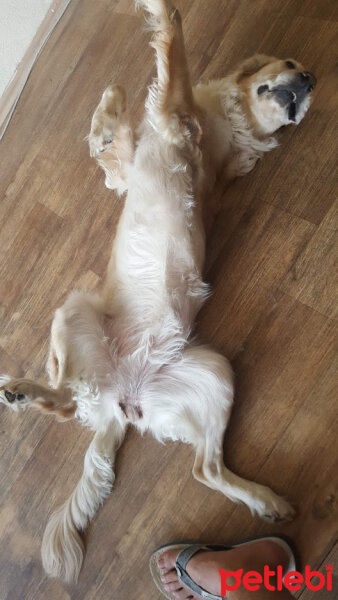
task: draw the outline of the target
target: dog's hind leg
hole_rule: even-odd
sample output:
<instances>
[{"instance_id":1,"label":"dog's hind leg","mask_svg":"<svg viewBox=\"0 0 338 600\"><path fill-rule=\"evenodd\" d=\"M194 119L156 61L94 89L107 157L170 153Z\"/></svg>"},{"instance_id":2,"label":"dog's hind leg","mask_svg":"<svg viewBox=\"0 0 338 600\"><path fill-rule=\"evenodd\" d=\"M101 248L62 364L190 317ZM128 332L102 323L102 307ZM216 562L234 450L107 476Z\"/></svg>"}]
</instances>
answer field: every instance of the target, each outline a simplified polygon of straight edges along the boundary
<instances>
[{"instance_id":1,"label":"dog's hind leg","mask_svg":"<svg viewBox=\"0 0 338 600\"><path fill-rule=\"evenodd\" d=\"M229 397L232 398L232 382L231 373L228 361L221 355L209 349L201 347L190 349L194 356L195 377L191 372L191 384L196 390L198 414L200 418L197 437L193 439L196 449L196 456L193 470L193 474L196 479L211 488L221 492L233 501L245 503L252 513L271 521L278 521L291 520L296 512L288 501L274 493L270 488L235 475L224 465L223 452L223 443L224 435L230 414L229 405ZM204 405L201 411L202 401Z\"/></svg>"},{"instance_id":2,"label":"dog's hind leg","mask_svg":"<svg viewBox=\"0 0 338 600\"><path fill-rule=\"evenodd\" d=\"M83 474L73 493L60 509L53 514L47 526L42 545L42 559L45 570L51 577L60 577L69 582L77 579L83 559L84 547L80 533L86 526L110 491L114 480L113 465L116 452L124 437L127 421L116 401L116 391L114 385L114 368L110 351L110 347L103 328L104 311L105 307L103 300L98 295L82 292L73 292L55 314L52 326L50 349L47 367L54 389L36 383L29 380L3 380L4 397L10 405L23 403L29 400L52 412L65 411L67 406L73 414L76 406L80 418L97 431L85 457Z\"/></svg>"},{"instance_id":3,"label":"dog's hind leg","mask_svg":"<svg viewBox=\"0 0 338 600\"><path fill-rule=\"evenodd\" d=\"M234 474L225 467L223 459L223 440L232 405L233 389L231 368L228 362L222 355L204 346L192 346L184 350L181 361L163 367L153 382L149 398L145 397L142 407L154 435L158 437L169 437L193 444L196 449L196 457L193 472L195 478L209 487L222 493L234 501L245 503L252 512L264 518L274 521L291 519L294 515L294 510L289 503L265 486L246 480Z\"/></svg>"},{"instance_id":4,"label":"dog's hind leg","mask_svg":"<svg viewBox=\"0 0 338 600\"><path fill-rule=\"evenodd\" d=\"M90 151L90 155L95 158L104 171L106 176L105 183L109 189L115 189L119 194L123 194L127 189L128 168L132 163L134 155L134 135L129 120L127 110L126 93L123 87L114 84L107 87L102 96L101 100L92 117L91 128L88 138Z\"/></svg>"},{"instance_id":5,"label":"dog's hind leg","mask_svg":"<svg viewBox=\"0 0 338 600\"><path fill-rule=\"evenodd\" d=\"M115 419L105 430L97 432L85 455L83 473L73 493L59 509L53 513L48 523L44 534L41 551L43 567L49 576L60 578L67 582L76 582L82 565L84 553L84 545L81 534L100 506L111 491L115 477L113 469L116 452L123 440L127 424L122 420Z\"/></svg>"},{"instance_id":6,"label":"dog's hind leg","mask_svg":"<svg viewBox=\"0 0 338 600\"><path fill-rule=\"evenodd\" d=\"M100 296L83 292L73 292L68 297L63 306L56 310L52 324L49 356L47 362L47 369L52 387L38 383L29 379L13 379L8 376L1 376L0 381L0 401L15 410L28 406L36 407L43 411L53 413L64 419L73 417L81 399L81 393L100 396L106 393L112 398L114 389L109 378L114 370L110 349L103 327L103 321L105 309L104 302ZM90 423L95 429L100 427L99 418L101 412L92 410L95 423ZM92 403L92 398L88 397L87 401L89 409Z\"/></svg>"},{"instance_id":7,"label":"dog's hind leg","mask_svg":"<svg viewBox=\"0 0 338 600\"><path fill-rule=\"evenodd\" d=\"M223 459L223 432L214 430L212 431L207 431L205 438L198 443L196 450L196 455L193 470L193 474L196 479L212 489L219 491L235 502L241 502L247 505L251 512L266 520L275 522L292 520L295 515L295 511L288 501L274 493L270 488L237 476L225 467Z\"/></svg>"},{"instance_id":8,"label":"dog's hind leg","mask_svg":"<svg viewBox=\"0 0 338 600\"><path fill-rule=\"evenodd\" d=\"M62 386L56 390L28 379L12 379L4 377L0 379L0 401L9 406L14 410L28 406L34 407L46 412L54 414L64 420L74 417L76 409L76 404L72 398L72 393L70 389Z\"/></svg>"}]
</instances>

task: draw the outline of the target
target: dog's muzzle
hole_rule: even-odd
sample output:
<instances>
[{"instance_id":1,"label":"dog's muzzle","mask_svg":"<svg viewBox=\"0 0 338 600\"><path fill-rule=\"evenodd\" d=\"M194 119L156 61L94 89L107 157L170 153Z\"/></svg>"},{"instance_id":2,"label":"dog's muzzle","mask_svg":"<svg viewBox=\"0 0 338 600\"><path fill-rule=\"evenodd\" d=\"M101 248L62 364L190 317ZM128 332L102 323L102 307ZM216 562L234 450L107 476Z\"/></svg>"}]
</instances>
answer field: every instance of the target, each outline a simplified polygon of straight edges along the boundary
<instances>
[{"instance_id":1,"label":"dog's muzzle","mask_svg":"<svg viewBox=\"0 0 338 600\"><path fill-rule=\"evenodd\" d=\"M301 72L303 73L298 73L297 75L300 81L300 85L305 88L307 92L310 92L315 88L316 84L316 79L314 75L310 72Z\"/></svg>"},{"instance_id":2,"label":"dog's muzzle","mask_svg":"<svg viewBox=\"0 0 338 600\"><path fill-rule=\"evenodd\" d=\"M296 121L296 116L299 108L307 96L314 88L316 84L316 78L311 72L302 72L297 74L286 83L279 84L271 90L277 102L288 111L288 117L290 121Z\"/></svg>"}]
</instances>

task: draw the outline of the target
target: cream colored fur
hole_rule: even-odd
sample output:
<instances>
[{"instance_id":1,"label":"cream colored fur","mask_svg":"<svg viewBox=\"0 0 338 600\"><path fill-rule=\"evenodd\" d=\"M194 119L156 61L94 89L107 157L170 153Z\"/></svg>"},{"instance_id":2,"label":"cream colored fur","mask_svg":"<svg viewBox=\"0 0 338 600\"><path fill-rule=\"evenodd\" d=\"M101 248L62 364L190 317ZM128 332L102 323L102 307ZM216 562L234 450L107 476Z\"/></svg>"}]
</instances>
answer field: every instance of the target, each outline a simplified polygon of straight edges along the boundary
<instances>
[{"instance_id":1,"label":"cream colored fur","mask_svg":"<svg viewBox=\"0 0 338 600\"><path fill-rule=\"evenodd\" d=\"M96 432L85 458L83 475L72 495L52 516L46 528L42 546L43 565L48 575L75 582L81 569L84 551L81 533L112 489L114 457L130 422L142 432L149 431L160 441L168 439L185 441L196 448L196 456L193 473L197 480L237 502L245 503L253 513L273 521L293 518L294 511L288 502L267 488L234 475L224 466L222 444L233 401L233 376L227 359L208 347L199 345L191 336L196 315L210 292L203 280L204 238L202 208L216 178L223 171L230 177L250 172L259 156L276 145L269 133L264 137L248 113L238 79L245 75L244 66L229 78L199 86L192 92L186 62L179 13L166 0L144 0L137 3L146 9L153 34L152 45L155 51L158 75L149 92L144 123L136 136L129 123L124 89L110 85L94 115L89 140L90 150L105 171L107 187L128 192L115 239L105 287L100 295L74 291L55 314L47 368L52 388L24 380L2 379L2 401L14 408L31 404L67 418L73 415ZM256 57L257 69L267 58Z\"/></svg>"}]
</instances>

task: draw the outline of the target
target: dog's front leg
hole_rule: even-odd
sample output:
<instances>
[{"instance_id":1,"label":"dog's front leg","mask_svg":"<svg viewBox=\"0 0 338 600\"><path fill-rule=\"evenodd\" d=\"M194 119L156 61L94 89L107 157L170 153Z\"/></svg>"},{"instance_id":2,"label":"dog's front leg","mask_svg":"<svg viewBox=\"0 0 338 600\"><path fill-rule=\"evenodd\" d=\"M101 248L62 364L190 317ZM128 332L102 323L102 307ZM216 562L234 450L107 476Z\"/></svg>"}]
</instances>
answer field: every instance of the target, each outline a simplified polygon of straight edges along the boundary
<instances>
[{"instance_id":1,"label":"dog's front leg","mask_svg":"<svg viewBox=\"0 0 338 600\"><path fill-rule=\"evenodd\" d=\"M11 408L16 411L27 406L32 406L46 412L55 414L63 419L70 419L75 415L76 405L72 398L72 393L70 389L65 387L54 389L43 385L29 379L12 379L3 377L1 382L0 391L0 401Z\"/></svg>"}]
</instances>

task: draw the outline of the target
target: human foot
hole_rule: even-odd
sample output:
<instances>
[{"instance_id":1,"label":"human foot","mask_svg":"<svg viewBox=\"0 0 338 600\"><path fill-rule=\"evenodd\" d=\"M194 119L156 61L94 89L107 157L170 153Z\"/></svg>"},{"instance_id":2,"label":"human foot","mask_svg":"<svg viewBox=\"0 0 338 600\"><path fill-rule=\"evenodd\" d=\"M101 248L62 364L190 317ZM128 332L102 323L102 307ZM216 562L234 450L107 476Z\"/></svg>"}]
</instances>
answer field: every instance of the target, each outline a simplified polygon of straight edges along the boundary
<instances>
[{"instance_id":1,"label":"human foot","mask_svg":"<svg viewBox=\"0 0 338 600\"><path fill-rule=\"evenodd\" d=\"M202 549L190 558L185 568L187 574L201 589L215 596L220 598L221 582L219 570L235 571L242 568L245 572L252 570L263 573L264 565L268 565L273 570L279 565L283 566L283 572L289 566L290 556L287 552L287 546L279 545L277 540L273 542L270 538L240 545L231 549L215 551ZM176 570L176 561L180 551L176 548L163 551L159 556L157 562L161 581L164 591L168 594L168 598L174 598L180 600L199 600L202 596L186 586L179 577ZM232 592L231 598L236 599L236 592ZM229 578L228 583L232 585Z\"/></svg>"}]
</instances>

